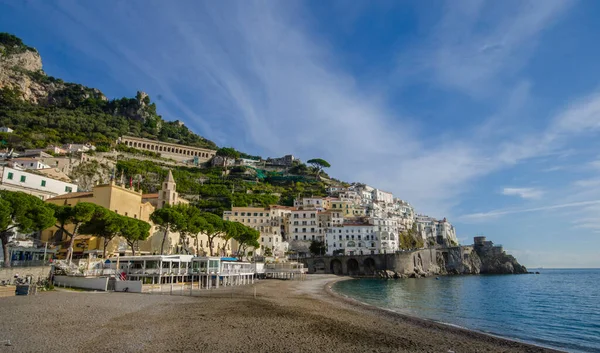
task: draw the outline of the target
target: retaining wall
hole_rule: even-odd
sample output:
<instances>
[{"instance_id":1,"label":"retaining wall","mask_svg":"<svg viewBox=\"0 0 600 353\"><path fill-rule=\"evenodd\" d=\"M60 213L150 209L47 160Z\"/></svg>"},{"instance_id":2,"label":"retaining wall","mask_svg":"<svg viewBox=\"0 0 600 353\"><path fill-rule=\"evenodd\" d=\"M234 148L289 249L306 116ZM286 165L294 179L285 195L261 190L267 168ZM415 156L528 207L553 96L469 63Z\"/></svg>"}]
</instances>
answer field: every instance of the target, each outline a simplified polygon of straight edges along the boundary
<instances>
[{"instance_id":1,"label":"retaining wall","mask_svg":"<svg viewBox=\"0 0 600 353\"><path fill-rule=\"evenodd\" d=\"M24 278L29 275L33 276L33 281L37 281L39 279L47 278L49 275L51 270L51 266L36 266L32 267L18 267L0 268L0 281L4 280L8 280L13 281L15 275L18 274L20 278Z\"/></svg>"}]
</instances>

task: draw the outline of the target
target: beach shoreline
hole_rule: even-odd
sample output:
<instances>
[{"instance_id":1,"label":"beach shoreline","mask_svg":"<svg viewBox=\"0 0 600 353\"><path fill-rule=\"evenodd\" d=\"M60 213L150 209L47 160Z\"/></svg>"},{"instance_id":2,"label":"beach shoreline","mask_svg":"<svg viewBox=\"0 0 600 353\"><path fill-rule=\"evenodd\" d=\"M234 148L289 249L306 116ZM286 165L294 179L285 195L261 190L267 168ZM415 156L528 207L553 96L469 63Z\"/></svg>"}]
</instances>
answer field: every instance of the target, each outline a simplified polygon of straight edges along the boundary
<instances>
[{"instance_id":1,"label":"beach shoreline","mask_svg":"<svg viewBox=\"0 0 600 353\"><path fill-rule=\"evenodd\" d=\"M512 338L481 331L446 322L439 321L432 319L417 316L399 312L363 302L349 296L339 293L333 290L333 285L338 282L346 280L354 280L357 278L345 277L341 277L340 279L334 280L328 283L324 289L329 295L337 299L352 305L376 312L382 315L389 315L393 317L397 317L403 320L408 321L416 325L440 325L444 328L455 330L459 330L463 334L469 334L482 335L486 337L503 340L536 348L544 349L550 352L564 352L554 348L528 342Z\"/></svg>"},{"instance_id":2,"label":"beach shoreline","mask_svg":"<svg viewBox=\"0 0 600 353\"><path fill-rule=\"evenodd\" d=\"M188 352L192 351L215 352L308 352L362 352L366 351L387 352L558 352L549 349L409 316L366 305L331 291L333 283L350 278L328 275L309 275L305 281L265 280L253 285L199 291L192 296L157 294L67 292L47 292L36 296L0 298L0 312L4 313L0 325L0 341L11 340L12 346L0 347L3 352L53 351L70 352L90 351L125 352Z\"/></svg>"}]
</instances>

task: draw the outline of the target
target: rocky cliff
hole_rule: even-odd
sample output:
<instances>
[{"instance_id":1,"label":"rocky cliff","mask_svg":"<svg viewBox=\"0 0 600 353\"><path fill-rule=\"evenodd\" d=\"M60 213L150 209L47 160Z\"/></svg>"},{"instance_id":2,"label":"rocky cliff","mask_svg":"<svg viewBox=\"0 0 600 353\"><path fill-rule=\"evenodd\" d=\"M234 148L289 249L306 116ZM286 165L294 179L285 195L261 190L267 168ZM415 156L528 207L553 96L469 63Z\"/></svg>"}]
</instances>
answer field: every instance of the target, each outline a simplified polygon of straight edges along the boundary
<instances>
[{"instance_id":1,"label":"rocky cliff","mask_svg":"<svg viewBox=\"0 0 600 353\"><path fill-rule=\"evenodd\" d=\"M42 68L42 60L36 49L27 46L17 37L4 33L0 33L0 89L10 89L22 99L35 104L51 104L68 105L67 97L72 100L74 96L82 100L96 98L106 101L107 99L99 90L89 88L79 84L67 83L46 75Z\"/></svg>"},{"instance_id":2,"label":"rocky cliff","mask_svg":"<svg viewBox=\"0 0 600 353\"><path fill-rule=\"evenodd\" d=\"M521 274L528 273L526 267L518 263L518 261L511 255L506 254L501 248L491 249L487 248L475 247L474 255L476 254L481 259L480 274Z\"/></svg>"},{"instance_id":3,"label":"rocky cliff","mask_svg":"<svg viewBox=\"0 0 600 353\"><path fill-rule=\"evenodd\" d=\"M501 247L493 246L486 247L480 246L464 246L462 247L455 247L444 249L439 249L437 255L437 263L441 270L440 274L518 274L527 273L526 267L519 264L517 260L511 255L506 254Z\"/></svg>"}]
</instances>

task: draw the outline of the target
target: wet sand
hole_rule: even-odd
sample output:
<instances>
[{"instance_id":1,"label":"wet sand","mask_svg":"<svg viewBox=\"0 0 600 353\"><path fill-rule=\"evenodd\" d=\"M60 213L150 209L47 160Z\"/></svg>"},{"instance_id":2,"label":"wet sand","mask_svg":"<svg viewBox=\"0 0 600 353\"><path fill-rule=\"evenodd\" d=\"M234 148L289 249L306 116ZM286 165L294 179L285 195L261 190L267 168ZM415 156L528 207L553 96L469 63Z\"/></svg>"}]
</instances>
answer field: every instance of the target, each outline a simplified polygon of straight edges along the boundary
<instances>
[{"instance_id":1,"label":"wet sand","mask_svg":"<svg viewBox=\"0 0 600 353\"><path fill-rule=\"evenodd\" d=\"M264 280L253 286L223 288L216 290L197 292L195 297L159 294L105 293L54 291L28 297L0 298L0 352L193 352L416 352L554 352L549 350L428 321L404 316L360 304L333 294L327 290L328 283L339 278L328 275L310 275L306 281ZM6 347L2 340L10 340L12 345Z\"/></svg>"}]
</instances>

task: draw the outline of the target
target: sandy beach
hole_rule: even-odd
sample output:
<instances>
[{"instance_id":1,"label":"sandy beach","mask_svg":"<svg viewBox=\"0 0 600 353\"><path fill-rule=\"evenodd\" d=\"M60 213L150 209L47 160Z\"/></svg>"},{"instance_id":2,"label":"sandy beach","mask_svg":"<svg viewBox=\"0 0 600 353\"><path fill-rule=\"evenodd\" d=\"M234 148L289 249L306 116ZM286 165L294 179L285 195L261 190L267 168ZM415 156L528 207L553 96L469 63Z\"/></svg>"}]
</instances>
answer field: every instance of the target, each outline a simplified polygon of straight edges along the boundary
<instances>
[{"instance_id":1,"label":"sandy beach","mask_svg":"<svg viewBox=\"0 0 600 353\"><path fill-rule=\"evenodd\" d=\"M42 293L36 296L0 298L0 341L10 340L12 346L0 345L0 352L84 352L88 351L119 352L341 352L555 352L550 350L481 334L428 321L404 316L359 304L331 293L327 290L328 284L340 278L329 275L312 275L305 281L263 280L252 286L237 287L206 291L193 297L176 295L58 291Z\"/></svg>"}]
</instances>

